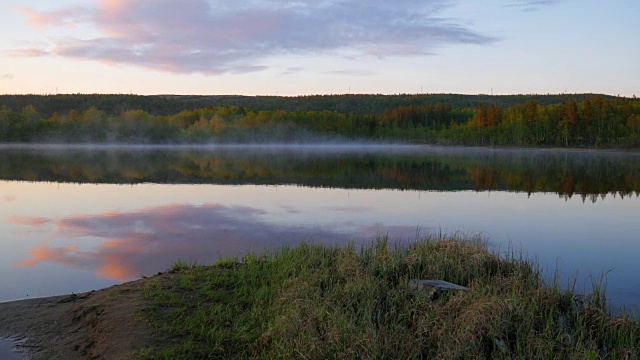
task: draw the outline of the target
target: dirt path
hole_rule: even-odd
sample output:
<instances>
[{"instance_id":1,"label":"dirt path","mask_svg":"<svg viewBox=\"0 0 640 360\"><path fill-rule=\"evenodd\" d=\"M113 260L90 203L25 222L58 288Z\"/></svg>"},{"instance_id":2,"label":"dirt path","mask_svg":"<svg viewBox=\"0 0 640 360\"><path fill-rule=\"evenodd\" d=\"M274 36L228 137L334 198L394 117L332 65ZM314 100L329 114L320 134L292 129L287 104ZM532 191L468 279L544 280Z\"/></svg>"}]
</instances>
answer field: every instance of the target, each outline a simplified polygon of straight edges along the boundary
<instances>
[{"instance_id":1,"label":"dirt path","mask_svg":"<svg viewBox=\"0 0 640 360\"><path fill-rule=\"evenodd\" d=\"M5 303L0 303L0 337L11 338L18 341L18 347L21 352L28 354L30 359L130 359L135 352L145 347L154 345L153 331L137 314L146 304L142 295L142 290L148 281L168 281L168 276L164 274L152 278L139 280L88 293L24 300Z\"/></svg>"}]
</instances>

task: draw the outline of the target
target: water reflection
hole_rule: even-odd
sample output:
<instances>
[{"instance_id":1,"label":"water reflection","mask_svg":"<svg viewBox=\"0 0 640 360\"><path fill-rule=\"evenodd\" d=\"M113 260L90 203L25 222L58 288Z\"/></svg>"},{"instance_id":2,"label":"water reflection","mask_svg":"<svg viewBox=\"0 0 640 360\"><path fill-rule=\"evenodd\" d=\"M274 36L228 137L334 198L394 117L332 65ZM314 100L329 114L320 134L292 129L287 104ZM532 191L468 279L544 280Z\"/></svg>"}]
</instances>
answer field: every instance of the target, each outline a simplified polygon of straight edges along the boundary
<instances>
[{"instance_id":1,"label":"water reflection","mask_svg":"<svg viewBox=\"0 0 640 360\"><path fill-rule=\"evenodd\" d=\"M609 195L624 197L640 195L640 154L607 152L469 149L455 149L431 147L350 147L337 149L309 147L296 148L280 147L252 148L236 147L186 148L108 148L9 148L0 153L0 179L11 180L127 184L131 183L218 184L294 185L355 189L386 189L447 191L470 190L514 191L527 193L552 192L566 198L578 195L585 201L595 202Z\"/></svg>"},{"instance_id":2,"label":"water reflection","mask_svg":"<svg viewBox=\"0 0 640 360\"><path fill-rule=\"evenodd\" d=\"M121 281L129 280L144 274L148 275L163 270L175 260L182 259L208 263L221 256L238 256L249 251L259 251L305 240L333 244L361 240L369 240L383 229L381 224L355 228L347 221L329 230L312 225L304 226L295 226L270 223L261 218L268 212L251 207L208 204L197 206L186 204L175 204L164 206L148 208L133 212L111 212L95 215L84 215L55 219L15 217L11 220L13 224L27 227L31 232L50 233L49 240L42 242L29 250L30 258L18 262L15 266L26 267L48 262L95 272L98 277ZM87 238L95 238L103 241L96 247L85 251L79 246L52 246L56 239L72 239L80 241ZM383 228L398 237L416 233L416 227L397 227ZM366 207L336 207L334 211L367 211Z\"/></svg>"},{"instance_id":3,"label":"water reflection","mask_svg":"<svg viewBox=\"0 0 640 360\"><path fill-rule=\"evenodd\" d=\"M637 274L640 269L636 257L640 250L637 234L638 195L640 188L640 154L597 152L561 152L413 147L350 148L333 150L313 148L136 148L22 148L0 147L0 178L11 181L0 181L0 301L28 296L41 296L90 290L165 270L177 259L210 262L221 256L234 256L306 240L339 244L349 240L369 242L379 234L389 233L392 239L414 239L419 233L464 231L481 232L491 241L503 246L512 240L535 258L552 274L556 266L568 278L614 270L609 276L610 294L617 303L630 305L639 303Z\"/></svg>"}]
</instances>

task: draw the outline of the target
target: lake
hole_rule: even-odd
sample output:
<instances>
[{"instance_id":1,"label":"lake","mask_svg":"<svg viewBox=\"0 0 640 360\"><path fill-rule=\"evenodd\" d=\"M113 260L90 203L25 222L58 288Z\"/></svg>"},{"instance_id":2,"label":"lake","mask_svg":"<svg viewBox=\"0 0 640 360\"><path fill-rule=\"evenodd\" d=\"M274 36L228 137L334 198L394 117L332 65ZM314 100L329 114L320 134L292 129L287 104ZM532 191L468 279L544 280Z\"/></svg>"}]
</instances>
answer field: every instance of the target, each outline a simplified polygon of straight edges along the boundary
<instances>
[{"instance_id":1,"label":"lake","mask_svg":"<svg viewBox=\"0 0 640 360\"><path fill-rule=\"evenodd\" d=\"M605 273L609 298L615 306L631 308L640 304L640 225L640 153L586 151L524 150L381 145L237 146L164 147L72 146L0 146L0 301L88 291L168 270L177 259L208 264L223 256L237 256L307 241L331 244L366 244L383 235L402 245L428 233L481 234L497 252L512 248L537 261L549 278L558 270L564 283L576 278L580 290Z\"/></svg>"}]
</instances>

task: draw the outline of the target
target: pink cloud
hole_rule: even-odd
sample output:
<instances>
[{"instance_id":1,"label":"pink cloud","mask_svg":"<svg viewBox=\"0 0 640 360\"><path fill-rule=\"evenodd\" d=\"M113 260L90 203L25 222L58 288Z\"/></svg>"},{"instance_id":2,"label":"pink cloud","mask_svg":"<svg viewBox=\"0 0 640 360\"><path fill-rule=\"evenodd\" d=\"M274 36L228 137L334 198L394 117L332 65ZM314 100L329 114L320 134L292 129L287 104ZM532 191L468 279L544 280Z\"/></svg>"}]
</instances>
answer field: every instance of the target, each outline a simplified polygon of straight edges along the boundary
<instances>
[{"instance_id":1,"label":"pink cloud","mask_svg":"<svg viewBox=\"0 0 640 360\"><path fill-rule=\"evenodd\" d=\"M73 253L78 251L78 247L66 247L50 248L46 242L44 242L30 250L31 258L18 263L14 266L21 267L33 266L42 262L49 261L69 265L75 263Z\"/></svg>"},{"instance_id":2,"label":"pink cloud","mask_svg":"<svg viewBox=\"0 0 640 360\"><path fill-rule=\"evenodd\" d=\"M16 225L28 226L33 227L40 227L44 225L48 224L52 221L49 219L34 217L27 217L15 216L10 218L10 223Z\"/></svg>"},{"instance_id":3,"label":"pink cloud","mask_svg":"<svg viewBox=\"0 0 640 360\"><path fill-rule=\"evenodd\" d=\"M51 54L49 51L37 48L26 48L24 49L16 49L4 52L9 56L16 57L39 57L46 56Z\"/></svg>"},{"instance_id":4,"label":"pink cloud","mask_svg":"<svg viewBox=\"0 0 640 360\"><path fill-rule=\"evenodd\" d=\"M14 10L27 16L28 17L27 22L29 24L36 27L41 28L46 25L49 25L50 17L45 13L39 12L33 9L27 7L19 6L11 6Z\"/></svg>"},{"instance_id":5,"label":"pink cloud","mask_svg":"<svg viewBox=\"0 0 640 360\"><path fill-rule=\"evenodd\" d=\"M100 278L110 279L120 281L126 281L131 279L136 276L141 275L140 273L136 273L137 270L135 264L128 263L121 257L116 254L105 256L100 262L96 271L96 275Z\"/></svg>"},{"instance_id":6,"label":"pink cloud","mask_svg":"<svg viewBox=\"0 0 640 360\"><path fill-rule=\"evenodd\" d=\"M44 31L46 27L50 27L63 26L69 28L75 28L75 23L82 22L87 22L91 21L91 10L87 8L77 6L65 8L59 10L46 12L37 10L23 6L11 6L14 10L27 16L27 23L35 27L40 31Z\"/></svg>"},{"instance_id":7,"label":"pink cloud","mask_svg":"<svg viewBox=\"0 0 640 360\"><path fill-rule=\"evenodd\" d=\"M246 72L264 69L262 62L271 56L287 53L329 53L347 49L359 51L361 56L410 56L430 54L438 47L449 44L484 44L496 41L451 20L443 20L438 14L450 5L447 0L399 0L394 2L349 0L312 1L264 0L241 2L226 0L100 0L93 6L67 7L54 11L40 11L23 7L17 9L28 16L28 22L36 27L87 25L97 30L101 36L90 39L69 38L53 39L53 53L59 56L91 60L115 64L129 64L167 72L215 74L229 72ZM42 49L32 48L13 53L22 56L44 55L50 52Z\"/></svg>"},{"instance_id":8,"label":"pink cloud","mask_svg":"<svg viewBox=\"0 0 640 360\"><path fill-rule=\"evenodd\" d=\"M176 260L192 260L202 262L212 262L221 256L238 256L250 251L260 251L266 248L279 247L286 243L310 240L310 233L316 241L324 240L332 244L349 239L347 235L336 232L313 228L295 228L272 224L261 219L265 212L259 209L244 207L230 207L217 204L191 205L175 204L142 209L134 212L110 212L94 215L80 215L62 219L16 218L14 223L29 226L33 224L53 224L55 229L48 242L43 242L30 250L30 257L15 264L21 267L32 266L45 262L51 262L94 272L99 277L122 281L133 279L143 274L149 275L166 269ZM103 239L102 243L93 249L82 251L77 246L57 247L49 245L59 238L78 241L85 237Z\"/></svg>"},{"instance_id":9,"label":"pink cloud","mask_svg":"<svg viewBox=\"0 0 640 360\"><path fill-rule=\"evenodd\" d=\"M303 241L325 242L332 245L349 241L370 241L378 235L389 234L392 241L403 239L414 239L417 229L413 226L384 227L375 224L361 227L345 224L342 232L335 228L329 230L315 226L289 226L274 224L262 218L267 214L263 210L240 206L235 207L216 204L204 204L199 206L184 204L175 204L146 208L131 212L107 212L95 215L79 215L61 219L15 218L13 223L28 226L52 223L57 230L49 240L41 243L31 249L29 258L19 262L14 266L25 267L49 262L94 272L98 277L121 281L131 280L143 274L150 275L168 269L175 260L195 261L203 263L212 263L221 256L240 256L251 251L257 252ZM103 240L98 246L89 250L82 250L77 246L52 246L56 238L79 241L86 237ZM366 207L335 208L336 211L367 211Z\"/></svg>"}]
</instances>

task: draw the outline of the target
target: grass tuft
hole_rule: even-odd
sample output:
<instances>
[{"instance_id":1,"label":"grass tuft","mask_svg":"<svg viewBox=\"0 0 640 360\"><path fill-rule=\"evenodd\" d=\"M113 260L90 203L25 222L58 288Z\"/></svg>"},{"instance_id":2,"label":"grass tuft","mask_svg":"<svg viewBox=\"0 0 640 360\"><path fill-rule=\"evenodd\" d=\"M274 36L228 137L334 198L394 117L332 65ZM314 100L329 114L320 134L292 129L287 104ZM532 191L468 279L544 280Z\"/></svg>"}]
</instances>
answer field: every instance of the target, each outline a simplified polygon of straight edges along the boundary
<instances>
[{"instance_id":1,"label":"grass tuft","mask_svg":"<svg viewBox=\"0 0 640 360\"><path fill-rule=\"evenodd\" d=\"M608 312L601 279L595 282L591 296L577 296L572 287L562 290L557 279L550 284L545 284L538 268L513 251L503 258L491 252L479 238L448 238L441 235L422 239L404 248L392 248L384 237L363 248L302 244L293 248L285 247L276 252L248 255L243 260L225 259L212 266L178 263L172 269L171 286L159 286L151 280L145 294L154 304L142 313L156 328L159 336L169 339L163 347L144 350L139 357L150 359L204 358L505 358L631 359L640 357L640 323L628 316L612 317ZM410 279L440 279L468 287L467 292L452 292L433 298L425 294L409 292L407 285Z\"/></svg>"}]
</instances>

